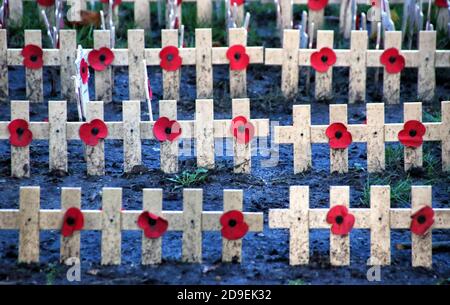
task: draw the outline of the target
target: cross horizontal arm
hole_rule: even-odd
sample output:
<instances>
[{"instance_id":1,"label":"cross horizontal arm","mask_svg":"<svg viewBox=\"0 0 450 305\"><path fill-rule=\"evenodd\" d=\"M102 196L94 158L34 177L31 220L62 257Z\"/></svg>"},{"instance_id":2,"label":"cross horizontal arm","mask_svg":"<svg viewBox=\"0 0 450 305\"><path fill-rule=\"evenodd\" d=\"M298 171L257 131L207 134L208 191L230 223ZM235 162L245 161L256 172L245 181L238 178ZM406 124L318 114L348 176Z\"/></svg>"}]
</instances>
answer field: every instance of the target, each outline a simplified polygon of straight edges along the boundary
<instances>
[{"instance_id":1,"label":"cross horizontal arm","mask_svg":"<svg viewBox=\"0 0 450 305\"><path fill-rule=\"evenodd\" d=\"M220 217L222 216L223 212L210 211L202 212L202 231L219 231L222 227L220 223ZM263 213L257 212L243 212L245 222L249 225L249 231L258 232L263 230Z\"/></svg>"},{"instance_id":2,"label":"cross horizontal arm","mask_svg":"<svg viewBox=\"0 0 450 305\"><path fill-rule=\"evenodd\" d=\"M162 211L162 217L167 220L169 224L168 229L170 231L184 231L183 211ZM140 230L137 224L137 220L139 216L143 211L122 211L121 216L122 230ZM147 211L151 213L153 211Z\"/></svg>"},{"instance_id":3,"label":"cross horizontal arm","mask_svg":"<svg viewBox=\"0 0 450 305\"><path fill-rule=\"evenodd\" d=\"M288 144L293 143L294 139L294 135L296 131L293 126L275 126L274 129L274 142L280 144ZM297 132L301 132L299 129Z\"/></svg>"},{"instance_id":4,"label":"cross horizontal arm","mask_svg":"<svg viewBox=\"0 0 450 305\"><path fill-rule=\"evenodd\" d=\"M246 52L249 56L250 60L249 63L252 64L264 63L264 48L262 47L246 47ZM226 58L226 53L228 49L228 47L214 47L216 48L212 48L212 64L229 64L229 61L227 57Z\"/></svg>"},{"instance_id":5,"label":"cross horizontal arm","mask_svg":"<svg viewBox=\"0 0 450 305\"><path fill-rule=\"evenodd\" d=\"M283 59L283 49L270 48L266 48L265 51L265 65L282 65Z\"/></svg>"},{"instance_id":6,"label":"cross horizontal arm","mask_svg":"<svg viewBox=\"0 0 450 305\"><path fill-rule=\"evenodd\" d=\"M229 138L233 137L231 130L231 120L214 120L214 138ZM267 137L269 134L269 119L251 119L250 122L254 124L255 130L255 137Z\"/></svg>"}]
</instances>

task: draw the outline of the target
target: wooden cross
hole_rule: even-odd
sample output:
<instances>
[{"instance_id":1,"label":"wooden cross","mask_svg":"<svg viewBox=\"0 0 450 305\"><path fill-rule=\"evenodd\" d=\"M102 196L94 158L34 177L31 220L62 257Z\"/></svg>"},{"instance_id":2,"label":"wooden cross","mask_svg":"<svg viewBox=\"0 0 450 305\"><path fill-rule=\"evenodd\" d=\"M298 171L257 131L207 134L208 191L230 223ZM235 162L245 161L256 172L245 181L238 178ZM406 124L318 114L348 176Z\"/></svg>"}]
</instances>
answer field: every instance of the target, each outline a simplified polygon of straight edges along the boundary
<instances>
[{"instance_id":1,"label":"wooden cross","mask_svg":"<svg viewBox=\"0 0 450 305\"><path fill-rule=\"evenodd\" d=\"M197 166L204 168L214 168L215 160L215 139L232 138L231 127L232 120L214 120L213 100L203 99L198 99L196 102L196 112L194 120L183 120L177 121L181 124L182 132L180 139L187 139L196 138L196 144ZM250 101L247 99L233 99L232 104L232 118L239 116L244 116L255 126L255 138L260 137L267 137L269 134L269 119L250 119ZM165 142L161 143L161 170L166 173L174 173L178 172L178 154L179 148L178 140L171 142ZM233 142L234 160L234 172L239 173L250 173L251 169L251 145L252 141L246 144L239 144L234 138ZM172 120L176 120L176 101L160 101L160 116L165 116ZM151 130L153 123L152 121L148 127L140 128L143 130ZM142 138L151 137L147 132Z\"/></svg>"},{"instance_id":2,"label":"wooden cross","mask_svg":"<svg viewBox=\"0 0 450 305\"><path fill-rule=\"evenodd\" d=\"M384 104L380 103L368 103L366 107L367 124L347 124L347 105L330 105L330 123L337 122L345 124L352 135L353 142L367 143L367 164L368 172L382 172L385 168L385 142L398 142L398 132L403 129L404 123L385 123L384 115L385 111ZM275 126L274 133L274 142L281 144L293 144L294 173L304 172L312 166L311 154L311 143L328 143L328 138L324 135L328 125L311 125L310 105L293 105L293 126ZM427 133L423 136L424 141L440 141L442 145L442 171L448 171L450 162L450 102L443 101L441 109L442 122L423 122ZM342 173L348 172L348 149L336 150L330 148L330 172L336 171ZM404 157L405 171L413 167L421 167L423 163L422 147L414 148L404 147ZM422 120L422 103L404 103L404 122L411 120Z\"/></svg>"},{"instance_id":3,"label":"wooden cross","mask_svg":"<svg viewBox=\"0 0 450 305\"><path fill-rule=\"evenodd\" d=\"M212 34L211 29L196 29L196 48L197 50L196 55L197 89L197 98L213 98L213 74L212 65L219 65L230 64L226 54L228 47L212 47ZM230 69L229 75L230 83L230 94L231 98L242 98L247 97L247 91L246 70L234 71ZM247 45L247 30L243 28L231 28L228 30L229 40L229 47L238 44L245 46ZM264 63L264 51L263 47L246 47L246 52L250 58L249 64Z\"/></svg>"},{"instance_id":4,"label":"wooden cross","mask_svg":"<svg viewBox=\"0 0 450 305\"><path fill-rule=\"evenodd\" d=\"M168 231L183 231L182 252L182 262L200 263L202 259L202 231L214 231L221 230L220 219L223 212L202 211L202 189L183 189L183 211L162 211L162 189L143 189L143 211L122 210L122 188L104 188L102 190L102 210L82 210L84 218L84 225L83 230L98 230L102 231L101 246L101 265L117 265L121 263L121 247L122 231L131 230L141 230L136 223L140 214L145 211L161 216L169 222ZM61 230L64 213L71 207L81 208L81 188L71 188L63 187L61 191L61 209L40 209L40 187L20 187L19 210L0 210L0 230L19 230L19 262L28 263L39 262L39 236L40 230ZM157 264L161 262L161 248L162 238L149 239L142 235L142 264ZM61 238L60 261L64 262L73 257L80 258L80 232L76 231L73 235ZM223 262L241 261L242 249L242 240L227 240L223 238ZM224 190L224 212L235 210L242 211L243 193L239 190ZM254 212L243 212L244 216L251 232L258 232L263 230L263 214Z\"/></svg>"},{"instance_id":5,"label":"wooden cross","mask_svg":"<svg viewBox=\"0 0 450 305\"><path fill-rule=\"evenodd\" d=\"M222 214L231 210L243 211L243 194L242 190L224 190L224 211L206 211L202 212L202 223L201 230L206 231L220 231L221 229L220 218ZM241 262L242 258L242 239L234 240L229 240L225 238L222 238L222 261L225 262L235 262L233 261ZM248 224L250 232L261 232L263 229L263 213L259 212L243 212L244 217L244 221ZM197 248L200 248L200 254L201 252L201 239L197 239ZM199 205L199 200L201 205L201 200L197 198L195 204ZM201 194L202 190L195 190ZM192 205L195 202L191 202Z\"/></svg>"},{"instance_id":6,"label":"wooden cross","mask_svg":"<svg viewBox=\"0 0 450 305\"><path fill-rule=\"evenodd\" d=\"M390 209L390 186L371 186L370 208L348 209L355 217L354 229L371 229L371 255L369 265L389 265L391 256L390 229L409 229L412 214L419 208L425 205L431 205L432 199L431 186L412 186L411 195L412 209ZM309 263L309 229L326 229L331 227L326 221L326 216L329 210L324 208L309 209L309 186L290 186L290 209L270 209L269 214L269 228L286 228L290 230L289 259L291 265L303 265ZM432 243L431 230L423 236L412 235L412 266L432 267ZM330 264L340 266L350 264L350 246L349 235L341 236L330 234ZM330 206L339 205L349 206L349 186L331 186L330 191ZM450 209L434 209L435 214L434 219L433 229L450 228Z\"/></svg>"}]
</instances>

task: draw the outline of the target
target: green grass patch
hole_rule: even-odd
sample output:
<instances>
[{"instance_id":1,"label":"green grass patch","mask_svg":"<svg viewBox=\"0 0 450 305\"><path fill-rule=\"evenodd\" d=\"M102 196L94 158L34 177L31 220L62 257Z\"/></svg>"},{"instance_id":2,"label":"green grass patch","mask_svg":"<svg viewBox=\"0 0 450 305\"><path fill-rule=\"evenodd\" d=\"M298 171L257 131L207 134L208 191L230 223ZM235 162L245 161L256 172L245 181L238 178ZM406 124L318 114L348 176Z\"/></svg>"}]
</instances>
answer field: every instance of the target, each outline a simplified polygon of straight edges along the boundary
<instances>
[{"instance_id":1,"label":"green grass patch","mask_svg":"<svg viewBox=\"0 0 450 305\"><path fill-rule=\"evenodd\" d=\"M175 184L174 189L190 187L202 184L203 183L207 180L208 176L208 170L203 168L198 168L196 169L191 171L187 170L184 171L180 174L172 178L166 178L166 180L174 183Z\"/></svg>"}]
</instances>

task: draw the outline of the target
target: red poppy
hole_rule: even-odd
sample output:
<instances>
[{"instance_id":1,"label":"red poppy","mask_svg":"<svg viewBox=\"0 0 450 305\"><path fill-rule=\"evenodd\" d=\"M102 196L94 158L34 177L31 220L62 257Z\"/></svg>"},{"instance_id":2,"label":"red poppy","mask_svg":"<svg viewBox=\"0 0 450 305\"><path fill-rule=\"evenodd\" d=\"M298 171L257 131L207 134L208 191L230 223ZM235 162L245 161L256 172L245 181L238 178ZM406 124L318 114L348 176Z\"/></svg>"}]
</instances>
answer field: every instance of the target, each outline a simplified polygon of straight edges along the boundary
<instances>
[{"instance_id":1,"label":"red poppy","mask_svg":"<svg viewBox=\"0 0 450 305\"><path fill-rule=\"evenodd\" d=\"M156 139L160 141L161 142L165 141L169 141L171 142L175 140L181 135L182 131L180 124L175 120L170 120L169 118L165 117L160 117L155 123L153 127L153 133Z\"/></svg>"},{"instance_id":2,"label":"red poppy","mask_svg":"<svg viewBox=\"0 0 450 305\"><path fill-rule=\"evenodd\" d=\"M415 120L410 120L405 123L403 128L398 134L398 138L401 144L407 147L418 147L422 145L423 141L423 137L426 131L426 127L419 121Z\"/></svg>"},{"instance_id":3,"label":"red poppy","mask_svg":"<svg viewBox=\"0 0 450 305\"><path fill-rule=\"evenodd\" d=\"M254 137L255 131L254 125L250 122L248 121L246 117L242 116L237 116L232 120L231 127L231 132L238 143L242 144L246 144L250 142L250 140Z\"/></svg>"},{"instance_id":4,"label":"red poppy","mask_svg":"<svg viewBox=\"0 0 450 305\"><path fill-rule=\"evenodd\" d=\"M71 236L74 232L74 231L78 231L82 229L84 225L84 218L83 214L80 210L80 209L73 207L72 207L68 209L67 210L64 215L63 222L61 230L61 234L65 237Z\"/></svg>"},{"instance_id":5,"label":"red poppy","mask_svg":"<svg viewBox=\"0 0 450 305\"><path fill-rule=\"evenodd\" d=\"M82 81L83 84L87 84L89 77L89 72L88 65L84 58L82 58L80 64L80 73Z\"/></svg>"},{"instance_id":6,"label":"red poppy","mask_svg":"<svg viewBox=\"0 0 450 305\"><path fill-rule=\"evenodd\" d=\"M53 6L55 2L55 0L37 0L37 3L41 6Z\"/></svg>"},{"instance_id":7,"label":"red poppy","mask_svg":"<svg viewBox=\"0 0 450 305\"><path fill-rule=\"evenodd\" d=\"M42 68L43 64L43 50L39 46L32 44L28 44L22 49L21 54L23 57L23 64L26 68L31 69L38 69Z\"/></svg>"},{"instance_id":8,"label":"red poppy","mask_svg":"<svg viewBox=\"0 0 450 305\"><path fill-rule=\"evenodd\" d=\"M158 238L162 236L166 232L168 228L168 221L165 219L149 212L145 211L139 215L137 223L138 225L144 232L145 237L152 239Z\"/></svg>"},{"instance_id":9,"label":"red poppy","mask_svg":"<svg viewBox=\"0 0 450 305\"><path fill-rule=\"evenodd\" d=\"M116 6L121 4L122 2L122 0L114 0L113 3L113 8ZM109 2L109 0L101 0L102 3L108 4Z\"/></svg>"},{"instance_id":10,"label":"red poppy","mask_svg":"<svg viewBox=\"0 0 450 305\"><path fill-rule=\"evenodd\" d=\"M160 63L161 68L167 71L175 71L181 67L182 63L182 59L179 55L179 51L177 47L175 46L166 46L160 51L159 56L161 60Z\"/></svg>"},{"instance_id":11,"label":"red poppy","mask_svg":"<svg viewBox=\"0 0 450 305\"><path fill-rule=\"evenodd\" d=\"M430 229L434 222L434 212L432 208L428 206L425 206L419 210L411 216L411 224L410 228L411 232L417 235L423 235Z\"/></svg>"},{"instance_id":12,"label":"red poppy","mask_svg":"<svg viewBox=\"0 0 450 305\"><path fill-rule=\"evenodd\" d=\"M95 119L90 122L83 123L79 129L79 134L80 138L86 145L93 146L97 145L100 139L105 139L108 134L108 129L106 124L102 120L98 119Z\"/></svg>"},{"instance_id":13,"label":"red poppy","mask_svg":"<svg viewBox=\"0 0 450 305\"><path fill-rule=\"evenodd\" d=\"M389 48L384 51L380 57L380 61L382 65L384 65L386 72L392 74L398 73L402 71L405 66L405 58L400 54L398 49L394 48Z\"/></svg>"},{"instance_id":14,"label":"red poppy","mask_svg":"<svg viewBox=\"0 0 450 305\"><path fill-rule=\"evenodd\" d=\"M99 49L98 50L94 49L89 53L88 58L89 64L94 70L98 71L102 71L106 69L113 62L115 57L113 52L109 48L105 47L103 47Z\"/></svg>"},{"instance_id":15,"label":"red poppy","mask_svg":"<svg viewBox=\"0 0 450 305\"><path fill-rule=\"evenodd\" d=\"M28 146L31 142L33 137L32 133L29 129L29 125L27 121L22 119L15 119L8 124L8 128L10 135L9 139L12 146L19 147L23 147Z\"/></svg>"},{"instance_id":16,"label":"red poppy","mask_svg":"<svg viewBox=\"0 0 450 305\"><path fill-rule=\"evenodd\" d=\"M308 0L308 2L307 4L309 9L315 11L321 10L325 8L327 6L328 2L328 0Z\"/></svg>"},{"instance_id":17,"label":"red poppy","mask_svg":"<svg viewBox=\"0 0 450 305\"><path fill-rule=\"evenodd\" d=\"M319 72L323 73L328 71L329 67L333 66L335 64L336 60L336 54L331 48L325 47L323 48L322 48L318 51L312 53L310 57L311 64L314 69L318 72Z\"/></svg>"},{"instance_id":18,"label":"red poppy","mask_svg":"<svg viewBox=\"0 0 450 305\"><path fill-rule=\"evenodd\" d=\"M339 235L347 235L351 231L353 227L355 222L355 218L353 214L349 213L347 207L343 205L336 205L331 208L328 212L326 218L327 223L331 224L331 230L332 234Z\"/></svg>"},{"instance_id":19,"label":"red poppy","mask_svg":"<svg viewBox=\"0 0 450 305\"><path fill-rule=\"evenodd\" d=\"M233 70L244 70L247 68L250 59L248 53L247 55L245 46L241 45L234 45L230 47L229 47L226 53L226 57L227 57L230 63L230 69Z\"/></svg>"},{"instance_id":20,"label":"red poppy","mask_svg":"<svg viewBox=\"0 0 450 305\"><path fill-rule=\"evenodd\" d=\"M238 6L239 6L245 3L245 0L230 0L231 7L232 5L233 7L235 2L237 5Z\"/></svg>"},{"instance_id":21,"label":"red poppy","mask_svg":"<svg viewBox=\"0 0 450 305\"><path fill-rule=\"evenodd\" d=\"M437 7L446 8L448 7L448 1L446 0L435 0L435 4Z\"/></svg>"},{"instance_id":22,"label":"red poppy","mask_svg":"<svg viewBox=\"0 0 450 305\"><path fill-rule=\"evenodd\" d=\"M244 216L242 212L237 210L232 210L222 214L220 218L220 222L222 226L221 232L223 237L229 240L236 240L241 238L245 236L249 229L248 225L244 220Z\"/></svg>"},{"instance_id":23,"label":"red poppy","mask_svg":"<svg viewBox=\"0 0 450 305\"><path fill-rule=\"evenodd\" d=\"M348 147L352 142L352 137L351 133L347 131L347 127L344 124L340 123L332 123L326 130L326 136L327 136L329 140L329 144L332 149L344 149Z\"/></svg>"}]
</instances>

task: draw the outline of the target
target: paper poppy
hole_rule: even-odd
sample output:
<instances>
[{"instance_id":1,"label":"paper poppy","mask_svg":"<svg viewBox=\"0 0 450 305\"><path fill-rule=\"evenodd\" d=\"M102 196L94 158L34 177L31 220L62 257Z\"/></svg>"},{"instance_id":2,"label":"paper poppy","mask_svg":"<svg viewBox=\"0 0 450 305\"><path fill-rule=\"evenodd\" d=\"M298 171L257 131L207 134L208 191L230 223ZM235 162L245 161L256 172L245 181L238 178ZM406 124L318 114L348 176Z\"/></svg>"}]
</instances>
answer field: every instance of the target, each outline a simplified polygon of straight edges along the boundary
<instances>
[{"instance_id":1,"label":"paper poppy","mask_svg":"<svg viewBox=\"0 0 450 305\"><path fill-rule=\"evenodd\" d=\"M317 72L319 72L323 73L328 71L329 67L330 67L334 65L336 61L336 54L331 48L325 47L323 48L322 48L318 51L312 53L310 57L311 65Z\"/></svg>"},{"instance_id":2,"label":"paper poppy","mask_svg":"<svg viewBox=\"0 0 450 305\"><path fill-rule=\"evenodd\" d=\"M89 53L88 57L89 65L96 71L103 71L113 62L115 57L113 52L109 48L105 47L103 47L99 49L98 50L94 49Z\"/></svg>"},{"instance_id":3,"label":"paper poppy","mask_svg":"<svg viewBox=\"0 0 450 305\"><path fill-rule=\"evenodd\" d=\"M37 0L37 2L40 6L44 6L48 7L49 6L53 6L55 4L55 0Z\"/></svg>"},{"instance_id":4,"label":"paper poppy","mask_svg":"<svg viewBox=\"0 0 450 305\"><path fill-rule=\"evenodd\" d=\"M250 60L249 56L246 52L246 50L245 46L241 45L234 45L230 47L229 47L226 53L226 57L227 57L230 63L230 69L233 70L244 70L246 69L248 65Z\"/></svg>"},{"instance_id":5,"label":"paper poppy","mask_svg":"<svg viewBox=\"0 0 450 305\"><path fill-rule=\"evenodd\" d=\"M426 127L419 121L415 120L408 120L404 125L402 130L398 134L398 138L401 144L407 147L418 147L422 145L423 141L423 137L426 131Z\"/></svg>"},{"instance_id":6,"label":"paper poppy","mask_svg":"<svg viewBox=\"0 0 450 305\"><path fill-rule=\"evenodd\" d=\"M329 144L332 149L344 149L348 147L352 142L352 136L345 125L341 123L334 123L330 125L329 125L327 129L326 130L326 136L327 136L329 140Z\"/></svg>"},{"instance_id":7,"label":"paper poppy","mask_svg":"<svg viewBox=\"0 0 450 305\"><path fill-rule=\"evenodd\" d=\"M116 6L121 4L122 2L122 0L114 0L113 3L113 8ZM101 0L102 3L109 4L109 0Z\"/></svg>"},{"instance_id":8,"label":"paper poppy","mask_svg":"<svg viewBox=\"0 0 450 305\"><path fill-rule=\"evenodd\" d=\"M384 51L380 57L380 61L382 65L384 65L386 72L392 74L398 73L402 71L405 66L405 58L400 54L398 49L394 48L389 48L385 50Z\"/></svg>"},{"instance_id":9,"label":"paper poppy","mask_svg":"<svg viewBox=\"0 0 450 305\"><path fill-rule=\"evenodd\" d=\"M8 124L8 128L10 135L9 139L12 146L19 147L23 147L28 146L31 142L33 137L32 133L29 129L29 125L27 121L22 119L15 119Z\"/></svg>"},{"instance_id":10,"label":"paper poppy","mask_svg":"<svg viewBox=\"0 0 450 305\"><path fill-rule=\"evenodd\" d=\"M232 5L233 7L235 2L237 5L238 6L239 6L245 3L245 0L230 0L231 7Z\"/></svg>"},{"instance_id":11,"label":"paper poppy","mask_svg":"<svg viewBox=\"0 0 450 305\"><path fill-rule=\"evenodd\" d=\"M432 208L428 206L425 206L419 210L411 216L411 224L410 228L411 232L417 235L423 235L430 229L434 222L434 212Z\"/></svg>"},{"instance_id":12,"label":"paper poppy","mask_svg":"<svg viewBox=\"0 0 450 305\"><path fill-rule=\"evenodd\" d=\"M82 229L84 225L84 218L83 214L80 210L80 209L73 207L72 207L68 209L67 210L64 215L63 222L61 230L61 234L65 237L71 236L75 231L78 231Z\"/></svg>"},{"instance_id":13,"label":"paper poppy","mask_svg":"<svg viewBox=\"0 0 450 305\"><path fill-rule=\"evenodd\" d=\"M96 146L100 139L105 139L108 134L108 129L106 124L102 120L98 119L95 119L90 122L83 123L80 127L79 132L80 139L87 145L92 146Z\"/></svg>"},{"instance_id":14,"label":"paper poppy","mask_svg":"<svg viewBox=\"0 0 450 305\"><path fill-rule=\"evenodd\" d=\"M355 222L355 218L353 214L349 213L347 207L343 205L336 205L331 208L328 212L326 218L327 223L331 224L331 230L332 234L339 235L347 235L351 231L353 227Z\"/></svg>"},{"instance_id":15,"label":"paper poppy","mask_svg":"<svg viewBox=\"0 0 450 305\"><path fill-rule=\"evenodd\" d=\"M254 136L255 134L255 129L253 124L247 120L247 118L243 116L237 116L232 120L231 127L231 132L236 141L241 144L245 144L249 143Z\"/></svg>"},{"instance_id":16,"label":"paper poppy","mask_svg":"<svg viewBox=\"0 0 450 305\"><path fill-rule=\"evenodd\" d=\"M167 71L175 71L181 67L182 63L182 59L179 55L179 51L177 47L173 46L166 46L160 51L159 56L161 60L160 63L161 68Z\"/></svg>"},{"instance_id":17,"label":"paper poppy","mask_svg":"<svg viewBox=\"0 0 450 305\"><path fill-rule=\"evenodd\" d=\"M84 60L86 59L82 58L80 64L80 74L82 81L83 84L87 84L89 77L89 70L88 63Z\"/></svg>"},{"instance_id":18,"label":"paper poppy","mask_svg":"<svg viewBox=\"0 0 450 305\"><path fill-rule=\"evenodd\" d=\"M167 220L152 213L145 211L139 215L137 223L138 225L144 232L145 237L152 239L158 238L162 236L166 232L168 228L168 222Z\"/></svg>"},{"instance_id":19,"label":"paper poppy","mask_svg":"<svg viewBox=\"0 0 450 305\"><path fill-rule=\"evenodd\" d=\"M235 240L240 239L245 236L249 229L248 225L244 220L244 216L242 212L237 210L232 210L222 214L220 218L220 222L222 226L221 233L223 237L229 240Z\"/></svg>"},{"instance_id":20,"label":"paper poppy","mask_svg":"<svg viewBox=\"0 0 450 305\"><path fill-rule=\"evenodd\" d=\"M307 4L309 9L315 11L321 10L325 8L327 6L328 2L328 0L308 0L308 2Z\"/></svg>"},{"instance_id":21,"label":"paper poppy","mask_svg":"<svg viewBox=\"0 0 450 305\"><path fill-rule=\"evenodd\" d=\"M435 0L435 4L437 7L446 8L448 7L448 1L446 0Z\"/></svg>"},{"instance_id":22,"label":"paper poppy","mask_svg":"<svg viewBox=\"0 0 450 305\"><path fill-rule=\"evenodd\" d=\"M182 131L180 124L175 120L170 120L169 118L165 117L160 117L155 123L153 127L153 133L156 139L160 141L161 142L165 141L169 141L171 142L175 140L181 135Z\"/></svg>"},{"instance_id":23,"label":"paper poppy","mask_svg":"<svg viewBox=\"0 0 450 305\"><path fill-rule=\"evenodd\" d=\"M23 64L26 68L31 69L38 69L42 68L43 64L43 50L39 46L32 44L28 44L22 49L21 54L23 57Z\"/></svg>"}]
</instances>

